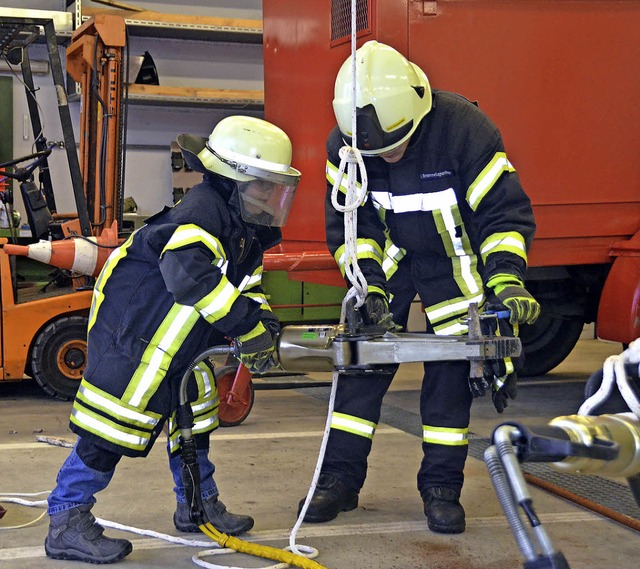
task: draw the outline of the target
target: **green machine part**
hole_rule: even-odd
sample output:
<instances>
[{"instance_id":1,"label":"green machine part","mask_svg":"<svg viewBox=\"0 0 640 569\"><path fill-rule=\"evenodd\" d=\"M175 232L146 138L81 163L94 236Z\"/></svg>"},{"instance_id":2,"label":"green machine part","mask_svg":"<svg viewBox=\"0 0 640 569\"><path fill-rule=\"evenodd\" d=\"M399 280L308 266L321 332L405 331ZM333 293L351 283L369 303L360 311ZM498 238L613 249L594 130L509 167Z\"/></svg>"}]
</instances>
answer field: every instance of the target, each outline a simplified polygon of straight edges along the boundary
<instances>
[{"instance_id":1,"label":"green machine part","mask_svg":"<svg viewBox=\"0 0 640 569\"><path fill-rule=\"evenodd\" d=\"M285 271L268 271L263 274L263 288L271 306L283 325L302 322L317 323L336 323L340 320L341 305L346 292L346 288L291 280Z\"/></svg>"}]
</instances>

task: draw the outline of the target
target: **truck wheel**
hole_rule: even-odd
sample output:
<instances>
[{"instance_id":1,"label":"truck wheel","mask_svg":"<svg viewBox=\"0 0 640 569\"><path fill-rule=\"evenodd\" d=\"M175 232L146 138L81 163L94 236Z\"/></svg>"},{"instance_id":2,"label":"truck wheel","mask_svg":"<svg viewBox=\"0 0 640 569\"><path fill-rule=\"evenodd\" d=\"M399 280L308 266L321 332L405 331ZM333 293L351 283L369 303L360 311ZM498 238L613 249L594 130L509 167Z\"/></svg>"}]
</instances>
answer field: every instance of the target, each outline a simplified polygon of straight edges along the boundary
<instances>
[{"instance_id":1,"label":"truck wheel","mask_svg":"<svg viewBox=\"0 0 640 569\"><path fill-rule=\"evenodd\" d=\"M517 374L522 377L528 377L544 375L562 362L574 348L582 332L584 324L583 319L571 318L557 318L541 315L533 325L525 325L520 327L520 336L525 356L525 363L523 367Z\"/></svg>"},{"instance_id":2,"label":"truck wheel","mask_svg":"<svg viewBox=\"0 0 640 569\"><path fill-rule=\"evenodd\" d=\"M45 392L54 397L65 400L73 399L79 386L86 366L87 356L87 333L88 319L83 316L70 316L57 319L47 325L37 336L33 346L30 362L33 376Z\"/></svg>"},{"instance_id":3,"label":"truck wheel","mask_svg":"<svg viewBox=\"0 0 640 569\"><path fill-rule=\"evenodd\" d=\"M241 424L249 414L252 408L255 396L253 383L250 380L240 391L236 393L232 403L227 403L227 397L232 387L237 371L237 367L233 366L225 366L216 369L215 373L216 381L220 403L219 410L219 419L221 427L229 427Z\"/></svg>"}]
</instances>

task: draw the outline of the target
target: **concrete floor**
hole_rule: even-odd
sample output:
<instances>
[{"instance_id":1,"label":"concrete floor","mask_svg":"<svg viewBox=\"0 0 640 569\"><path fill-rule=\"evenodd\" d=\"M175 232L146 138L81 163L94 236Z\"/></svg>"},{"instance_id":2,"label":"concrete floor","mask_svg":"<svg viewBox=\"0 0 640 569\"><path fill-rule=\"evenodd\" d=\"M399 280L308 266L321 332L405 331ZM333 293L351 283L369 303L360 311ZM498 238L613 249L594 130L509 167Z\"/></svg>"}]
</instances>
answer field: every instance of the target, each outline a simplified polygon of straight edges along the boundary
<instances>
[{"instance_id":1,"label":"concrete floor","mask_svg":"<svg viewBox=\"0 0 640 569\"><path fill-rule=\"evenodd\" d=\"M414 567L433 569L514 569L523 566L523 560L496 498L484 462L473 457L468 459L462 501L467 513L467 532L456 536L438 535L428 531L414 480L421 455L419 432L414 435L382 423L375 438L367 482L362 490L359 508L325 524L303 524L296 541L319 549L318 562L331 569L403 569ZM267 545L283 547L296 520L297 501L307 494L326 422L326 402L311 389L257 390L254 408L242 426L218 430L212 438L212 457L217 465L217 481L229 510L253 515L257 523L247 539ZM56 473L70 449L34 442L37 434L73 440L67 425L71 403L49 399L28 381L0 386L0 494L49 490L54 486ZM640 542L637 532L541 490L531 488L534 505L555 546L564 553L572 569L637 569ZM471 429L476 436L488 437L499 422L532 418L540 424L558 415L574 413L581 402L584 381L609 355L621 351L620 345L592 340L581 340L570 357L544 379L522 380L518 399L499 417L488 398L475 401ZM100 494L94 512L99 518L182 537L192 537L176 531L172 523L174 504L171 479L163 445L158 443L147 459L123 459L109 488ZM42 544L47 531L47 517L25 529L0 531L0 568L13 569L29 567L55 568L82 567L79 563L46 559ZM135 549L120 565L129 569L169 567L177 569L195 566L190 557L203 549L176 545L149 537L109 529L107 534L129 538ZM384 406L416 416L420 366L404 365L397 377ZM0 522L0 529L36 518L43 510L7 504L8 512ZM272 563L236 555L216 559L216 563L237 567L263 567ZM314 379L330 379L329 374L317 374Z\"/></svg>"}]
</instances>

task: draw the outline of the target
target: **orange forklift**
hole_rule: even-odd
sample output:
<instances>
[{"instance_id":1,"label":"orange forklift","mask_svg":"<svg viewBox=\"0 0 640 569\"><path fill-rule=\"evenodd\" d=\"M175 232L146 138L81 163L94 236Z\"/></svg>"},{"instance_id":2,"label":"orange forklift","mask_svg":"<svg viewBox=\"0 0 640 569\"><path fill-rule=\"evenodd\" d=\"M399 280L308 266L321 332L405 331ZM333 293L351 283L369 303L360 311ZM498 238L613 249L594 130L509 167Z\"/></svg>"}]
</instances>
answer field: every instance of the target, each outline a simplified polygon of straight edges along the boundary
<instances>
[{"instance_id":1,"label":"orange forklift","mask_svg":"<svg viewBox=\"0 0 640 569\"><path fill-rule=\"evenodd\" d=\"M75 31L67 51L67 73L82 86L80 158L79 160L70 115L65 77L63 73L53 20L36 18L0 18L0 51L11 63L20 64L35 141L36 153L0 165L4 176L18 181L27 214L31 236L26 241L47 248L51 243L75 236L68 244L73 247L73 241L91 242L88 249L98 249L101 253L94 261L97 271L111 248L117 245L117 223L122 216L124 137L123 57L126 38L124 19L111 16L100 16L87 22ZM22 282L21 269L28 260L8 254L18 241L24 241L12 229L10 239L2 238L0 252L0 299L2 303L0 326L0 381L19 381L31 375L49 395L68 400L74 396L85 368L87 319L92 295L90 278L57 271L49 283L43 286L41 280ZM58 214L48 166L48 158L52 147L44 137L29 57L29 45L44 38L47 45L50 64L56 91L65 147L77 210L74 214ZM9 187L3 190L1 197L8 219L12 219L13 190ZM109 235L108 244L100 235ZM38 171L38 184L33 180Z\"/></svg>"},{"instance_id":2,"label":"orange forklift","mask_svg":"<svg viewBox=\"0 0 640 569\"><path fill-rule=\"evenodd\" d=\"M32 18L0 18L0 52L21 64L37 152L1 165L14 171L2 174L19 182L32 236L26 249L13 231L10 244L6 238L0 238L0 291L2 304L0 327L0 381L19 381L32 376L48 395L65 400L74 398L86 365L86 335L91 297L92 277L97 276L109 253L118 243L118 227L122 227L124 184L124 159L128 74L125 19L117 15L97 14L74 32L66 52L67 73L80 85L81 101L79 160L69 112L66 83L63 74L52 20ZM27 47L43 34L47 43L77 210L76 214L58 214L47 163L51 148L43 135ZM250 372L232 358L215 370L220 400L219 417L222 426L234 426L244 421L253 406L254 391ZM45 286L19 282L20 264L29 263L27 256L57 268L53 280ZM275 253L274 264L281 269L297 260L288 260L290 255ZM0 193L11 220L12 193L10 189ZM39 186L33 181L36 169L39 173Z\"/></svg>"}]
</instances>

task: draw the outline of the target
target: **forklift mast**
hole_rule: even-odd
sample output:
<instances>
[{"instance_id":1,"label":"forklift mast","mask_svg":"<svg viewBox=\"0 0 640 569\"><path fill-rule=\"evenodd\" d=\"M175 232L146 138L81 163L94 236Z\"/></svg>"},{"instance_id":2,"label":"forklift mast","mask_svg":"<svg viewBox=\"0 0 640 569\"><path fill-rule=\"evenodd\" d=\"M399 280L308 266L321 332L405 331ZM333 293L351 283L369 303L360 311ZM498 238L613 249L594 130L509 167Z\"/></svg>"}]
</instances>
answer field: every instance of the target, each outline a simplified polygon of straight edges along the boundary
<instances>
[{"instance_id":1,"label":"forklift mast","mask_svg":"<svg viewBox=\"0 0 640 569\"><path fill-rule=\"evenodd\" d=\"M84 176L84 193L87 198L88 212L94 235L100 235L105 228L110 228L115 220L122 226L122 210L124 187L124 152L126 132L126 99L123 95L124 75L124 51L127 43L125 20L118 15L98 15L86 22L73 33L71 43L67 49L67 72L80 85L82 96L80 124L80 141L81 169Z\"/></svg>"}]
</instances>

